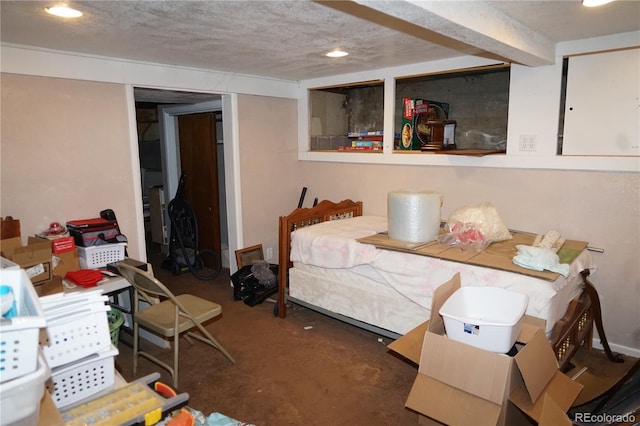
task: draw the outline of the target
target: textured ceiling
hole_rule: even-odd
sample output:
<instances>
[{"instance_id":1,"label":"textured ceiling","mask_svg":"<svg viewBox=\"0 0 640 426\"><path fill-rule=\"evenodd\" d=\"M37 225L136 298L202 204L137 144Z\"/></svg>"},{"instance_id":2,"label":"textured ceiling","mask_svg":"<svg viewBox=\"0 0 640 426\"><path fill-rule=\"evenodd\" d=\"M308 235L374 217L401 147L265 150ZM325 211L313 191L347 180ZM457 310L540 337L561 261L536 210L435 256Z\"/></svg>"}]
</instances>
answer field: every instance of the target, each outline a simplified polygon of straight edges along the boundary
<instances>
[{"instance_id":1,"label":"textured ceiling","mask_svg":"<svg viewBox=\"0 0 640 426\"><path fill-rule=\"evenodd\" d=\"M304 1L72 1L68 3L84 12L84 17L74 20L61 20L45 13L44 8L54 2L1 0L0 5L0 39L3 44L28 46L102 56L252 75L295 81L471 54L534 66L552 62L556 43L640 30L640 1L619 1L596 9L584 8L578 0L558 1L414 1L408 0ZM350 52L349 56L339 59L325 58L324 53L339 47Z\"/></svg>"}]
</instances>

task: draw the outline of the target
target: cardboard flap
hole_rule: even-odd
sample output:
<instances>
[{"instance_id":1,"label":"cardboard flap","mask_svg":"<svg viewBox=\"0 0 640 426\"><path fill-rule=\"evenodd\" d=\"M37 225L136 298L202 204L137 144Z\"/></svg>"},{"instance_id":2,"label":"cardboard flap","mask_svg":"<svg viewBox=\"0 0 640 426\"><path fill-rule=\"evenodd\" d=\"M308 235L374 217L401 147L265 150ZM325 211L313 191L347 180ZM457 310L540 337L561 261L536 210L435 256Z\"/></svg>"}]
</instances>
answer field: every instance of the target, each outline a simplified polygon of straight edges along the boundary
<instances>
[{"instance_id":1,"label":"cardboard flap","mask_svg":"<svg viewBox=\"0 0 640 426\"><path fill-rule=\"evenodd\" d=\"M430 417L440 422L453 425L458 424L490 425L495 426L501 414L501 406L462 391L424 375L418 374L406 402L406 407Z\"/></svg>"},{"instance_id":2,"label":"cardboard flap","mask_svg":"<svg viewBox=\"0 0 640 426\"><path fill-rule=\"evenodd\" d=\"M428 331L435 334L444 335L445 333L444 323L442 318L439 313L440 309L445 302L455 291L461 287L460 273L456 273L450 280L438 286L434 292L432 299L431 314L429 322Z\"/></svg>"},{"instance_id":3,"label":"cardboard flap","mask_svg":"<svg viewBox=\"0 0 640 426\"><path fill-rule=\"evenodd\" d=\"M551 397L545 394L542 400L542 411L539 422L539 426L570 426L573 424L566 414L555 402Z\"/></svg>"},{"instance_id":4,"label":"cardboard flap","mask_svg":"<svg viewBox=\"0 0 640 426\"><path fill-rule=\"evenodd\" d=\"M554 353L544 333L540 330L532 336L530 340L519 353L514 357L517 364L532 403L536 401L542 392L553 377L558 369L558 364Z\"/></svg>"},{"instance_id":5,"label":"cardboard flap","mask_svg":"<svg viewBox=\"0 0 640 426\"><path fill-rule=\"evenodd\" d=\"M574 381L557 370L551 380L545 389L542 395L536 402L532 402L526 390L521 387L514 387L510 400L521 410L530 417L539 422L544 412L544 400L550 398L563 414L567 412L581 391L583 387L580 383Z\"/></svg>"},{"instance_id":6,"label":"cardboard flap","mask_svg":"<svg viewBox=\"0 0 640 426\"><path fill-rule=\"evenodd\" d=\"M13 254L14 260L18 263L47 262L51 262L51 242L48 240L44 240L36 238L30 237L27 246L20 247L15 249Z\"/></svg>"},{"instance_id":7,"label":"cardboard flap","mask_svg":"<svg viewBox=\"0 0 640 426\"><path fill-rule=\"evenodd\" d=\"M68 251L63 253L52 255L52 266L53 274L62 277L64 277L68 271L69 272L76 271L80 269L78 253L78 250L74 248L72 251Z\"/></svg>"},{"instance_id":8,"label":"cardboard flap","mask_svg":"<svg viewBox=\"0 0 640 426\"><path fill-rule=\"evenodd\" d=\"M521 329L517 338L517 342L527 344L539 330L546 330L546 320L539 318L533 317L528 315L524 315L523 320L521 325Z\"/></svg>"},{"instance_id":9,"label":"cardboard flap","mask_svg":"<svg viewBox=\"0 0 640 426\"><path fill-rule=\"evenodd\" d=\"M387 348L397 353L411 361L417 365L419 364L425 334L428 328L429 321L426 321L388 345Z\"/></svg>"},{"instance_id":10,"label":"cardboard flap","mask_svg":"<svg viewBox=\"0 0 640 426\"><path fill-rule=\"evenodd\" d=\"M419 373L426 375L453 387L499 405L503 404L507 400L511 371L513 363L510 357L500 355L452 340L446 337L427 332L425 338L419 366Z\"/></svg>"}]
</instances>

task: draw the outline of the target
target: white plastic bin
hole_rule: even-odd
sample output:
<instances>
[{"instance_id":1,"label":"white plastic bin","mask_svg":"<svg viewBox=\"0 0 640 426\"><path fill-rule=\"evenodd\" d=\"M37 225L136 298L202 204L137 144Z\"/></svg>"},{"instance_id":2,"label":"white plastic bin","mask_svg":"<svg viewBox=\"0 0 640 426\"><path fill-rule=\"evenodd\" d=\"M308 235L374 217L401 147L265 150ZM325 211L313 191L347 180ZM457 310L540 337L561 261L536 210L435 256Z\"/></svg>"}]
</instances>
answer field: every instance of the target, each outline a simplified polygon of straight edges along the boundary
<instances>
[{"instance_id":1,"label":"white plastic bin","mask_svg":"<svg viewBox=\"0 0 640 426\"><path fill-rule=\"evenodd\" d=\"M119 352L112 344L109 348L72 363L52 369L51 380L53 387L50 391L52 399L58 409L63 410L74 404L93 396L102 391L113 387L115 380L114 358Z\"/></svg>"},{"instance_id":2,"label":"white plastic bin","mask_svg":"<svg viewBox=\"0 0 640 426\"><path fill-rule=\"evenodd\" d=\"M38 360L38 346L40 329L46 327L46 319L34 287L25 271L21 269L0 269L0 283L11 287L14 295L18 315L9 319L3 319L0 323L0 346L4 354L0 359L0 383L34 372L37 368Z\"/></svg>"},{"instance_id":3,"label":"white plastic bin","mask_svg":"<svg viewBox=\"0 0 640 426\"><path fill-rule=\"evenodd\" d=\"M522 319L526 310L528 302L528 296L500 288L494 287L470 287L466 286L459 289L446 300L439 312L443 317L447 336L451 339L497 353L506 353L510 351L514 344L520 331Z\"/></svg>"},{"instance_id":4,"label":"white plastic bin","mask_svg":"<svg viewBox=\"0 0 640 426\"><path fill-rule=\"evenodd\" d=\"M66 294L57 294L40 298L47 322L46 330L42 330L40 334L40 346L46 360L51 368L56 367L73 362L110 347L111 343L107 313L111 309L106 303L109 297L101 295L101 292L91 291Z\"/></svg>"},{"instance_id":5,"label":"white plastic bin","mask_svg":"<svg viewBox=\"0 0 640 426\"><path fill-rule=\"evenodd\" d=\"M0 384L0 407L1 423L3 426L16 425L34 425L38 423L40 407L40 401L44 393L45 387L45 382L50 376L50 370L46 362L42 356L39 356L37 361L38 367L34 372L4 383Z\"/></svg>"},{"instance_id":6,"label":"white plastic bin","mask_svg":"<svg viewBox=\"0 0 640 426\"><path fill-rule=\"evenodd\" d=\"M104 268L110 263L124 260L126 243L114 243L112 244L108 244L86 247L78 247L79 263L82 269L93 269Z\"/></svg>"}]
</instances>

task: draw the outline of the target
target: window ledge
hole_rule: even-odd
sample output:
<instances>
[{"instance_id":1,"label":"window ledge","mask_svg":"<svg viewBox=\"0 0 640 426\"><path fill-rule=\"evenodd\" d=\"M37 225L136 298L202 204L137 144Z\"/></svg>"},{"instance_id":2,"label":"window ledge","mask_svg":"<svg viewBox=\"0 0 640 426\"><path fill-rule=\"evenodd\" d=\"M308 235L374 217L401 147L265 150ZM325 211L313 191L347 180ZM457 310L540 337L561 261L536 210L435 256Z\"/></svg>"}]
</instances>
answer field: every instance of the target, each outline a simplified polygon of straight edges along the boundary
<instances>
[{"instance_id":1,"label":"window ledge","mask_svg":"<svg viewBox=\"0 0 640 426\"><path fill-rule=\"evenodd\" d=\"M371 152L307 151L299 152L298 159L302 161L308 161L371 164L409 165L469 167L476 167L526 169L559 170L605 171L618 172L640 172L640 157L636 156L605 157L595 156L555 156L551 157L535 155L496 154L481 156L467 156L456 154L409 152ZM374 159L370 154L377 154Z\"/></svg>"}]
</instances>

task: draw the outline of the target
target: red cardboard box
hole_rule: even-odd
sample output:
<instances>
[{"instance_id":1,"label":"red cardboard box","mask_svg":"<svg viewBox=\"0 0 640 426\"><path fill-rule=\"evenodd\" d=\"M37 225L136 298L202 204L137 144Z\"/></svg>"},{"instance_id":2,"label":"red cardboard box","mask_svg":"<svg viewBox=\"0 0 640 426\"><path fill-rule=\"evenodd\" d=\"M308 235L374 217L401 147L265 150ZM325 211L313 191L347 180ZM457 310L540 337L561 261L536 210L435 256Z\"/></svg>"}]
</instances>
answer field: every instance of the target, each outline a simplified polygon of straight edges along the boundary
<instances>
[{"instance_id":1,"label":"red cardboard box","mask_svg":"<svg viewBox=\"0 0 640 426\"><path fill-rule=\"evenodd\" d=\"M52 242L52 252L55 254L59 254L74 250L76 247L74 237L70 236L62 237L51 240Z\"/></svg>"}]
</instances>

